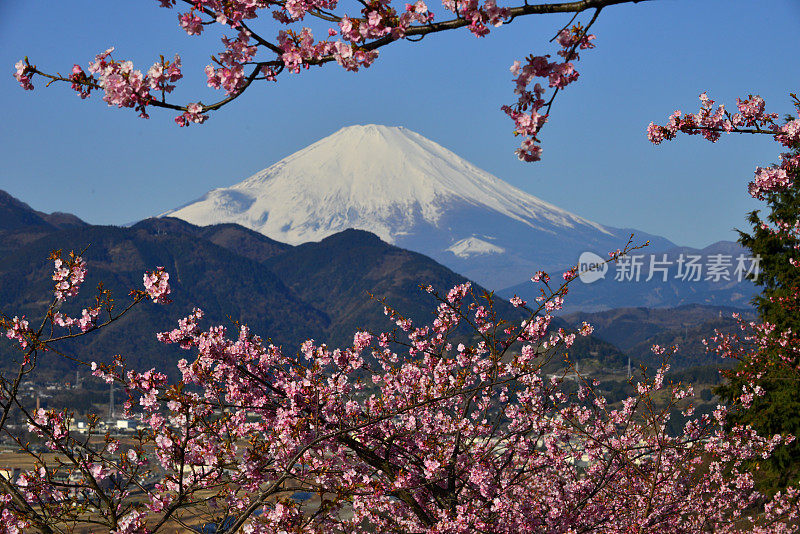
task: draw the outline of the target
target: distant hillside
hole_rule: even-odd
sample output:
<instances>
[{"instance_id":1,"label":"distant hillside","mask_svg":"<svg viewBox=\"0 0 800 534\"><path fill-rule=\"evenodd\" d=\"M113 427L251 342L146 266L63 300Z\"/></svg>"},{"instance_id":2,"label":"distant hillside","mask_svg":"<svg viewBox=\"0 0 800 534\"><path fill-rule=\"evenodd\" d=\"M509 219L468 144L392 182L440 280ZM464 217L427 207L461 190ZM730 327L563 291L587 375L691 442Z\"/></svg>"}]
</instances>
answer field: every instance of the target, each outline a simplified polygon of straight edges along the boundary
<instances>
[{"instance_id":1,"label":"distant hillside","mask_svg":"<svg viewBox=\"0 0 800 534\"><path fill-rule=\"evenodd\" d=\"M65 311L73 314L91 302L94 287L102 280L120 305L125 305L129 289L142 286L142 272L164 265L171 277L173 304L164 307L147 303L122 322L87 338L88 342L71 342L63 348L67 353L85 360L109 361L120 350L135 367L171 369L177 358L187 356L180 350L157 343L153 333L173 328L179 318L188 314L194 306L201 306L206 313L205 325L244 322L256 333L286 347L292 353L307 337L334 345L350 344L354 329L385 330L392 326L383 314L383 305L369 298L369 292L418 321L429 321L437 301L418 287L419 283L430 284L442 291L467 280L425 256L390 246L366 231L348 231L319 242L295 248L233 224L198 227L176 219L148 219L129 228L106 226L82 226L58 229L23 203L9 203L21 221L29 220L32 224L4 234L5 243L18 243L0 252L0 311L9 314L24 314L36 321L45 310L52 292L52 262L46 258L53 249L83 250L89 271L81 300L65 304ZM44 358L39 364L58 375L72 366L61 359ZM498 301L497 308L505 318L519 315L507 302ZM8 362L10 341L2 346ZM21 234L33 241L19 245ZM485 290L475 285L478 295Z\"/></svg>"},{"instance_id":2,"label":"distant hillside","mask_svg":"<svg viewBox=\"0 0 800 534\"><path fill-rule=\"evenodd\" d=\"M717 364L725 363L706 352L702 339L712 337L715 329L725 332L730 332L738 328L735 320L731 317L733 313L739 313L742 318L749 320L755 319L755 312L752 310L724 307L697 305L688 305L675 308L622 308L601 312L587 313L583 312L568 314L561 318L571 325L578 325L585 320L595 327L594 335L614 345L630 356L635 364L643 364L653 367L660 363L650 350L652 345L657 344L664 347L678 346L678 350L670 361L674 369Z\"/></svg>"},{"instance_id":3,"label":"distant hillside","mask_svg":"<svg viewBox=\"0 0 800 534\"><path fill-rule=\"evenodd\" d=\"M464 282L464 278L425 256L389 245L373 234L358 230L346 230L324 239L320 242L300 245L267 261L267 265L294 291L307 302L312 302L332 318L331 339L336 345L348 341L354 329L363 328L375 331L385 329L390 326L382 312L383 304L369 298L370 292L377 299L386 298L390 305L418 322L432 319L437 303L433 297L419 288L419 284L431 284L441 291ZM517 315L507 303L501 302L499 306L503 312ZM482 288L476 287L476 293L482 292Z\"/></svg>"},{"instance_id":4,"label":"distant hillside","mask_svg":"<svg viewBox=\"0 0 800 534\"><path fill-rule=\"evenodd\" d=\"M167 217L161 218L150 218L133 225L134 229L146 230L154 234L163 235L171 234L176 235L196 236L207 240L240 256L259 262L263 262L274 256L281 254L293 248L291 245L279 242L236 224L221 224L203 227L196 226L179 219Z\"/></svg>"},{"instance_id":5,"label":"distant hillside","mask_svg":"<svg viewBox=\"0 0 800 534\"><path fill-rule=\"evenodd\" d=\"M87 224L75 215L58 212L48 214L34 210L28 205L0 189L0 262L4 249L10 253L18 247L32 242L46 234L58 229L87 226Z\"/></svg>"},{"instance_id":6,"label":"distant hillside","mask_svg":"<svg viewBox=\"0 0 800 534\"><path fill-rule=\"evenodd\" d=\"M33 230L40 228L51 230L55 227L47 222L40 214L33 210L30 206L10 195L7 192L0 190L0 212L2 216L0 219L0 231L4 232L22 230Z\"/></svg>"},{"instance_id":7,"label":"distant hillside","mask_svg":"<svg viewBox=\"0 0 800 534\"><path fill-rule=\"evenodd\" d=\"M89 245L84 255L88 265L88 273L81 300L66 303L65 310L74 314L89 303L95 286L101 281L111 290L120 306L125 304L129 289L142 287L142 273L158 266L165 266L171 277L173 303L167 306L159 306L148 303L135 309L129 318L87 338L88 343L69 342L67 349L85 359L109 360L117 352L124 351L131 363L138 367L170 368L182 352L156 342L154 333L176 327L179 318L188 314L194 306L201 306L207 314L207 324L232 324L229 318L251 325L254 331L279 343L293 345L306 336L318 336L325 332L331 322L327 315L304 302L290 290L263 264L234 254L206 240L186 235L152 234L143 229L92 226L84 228L54 231L0 260L0 298L3 313L25 314L30 318L39 318L45 309L52 292L52 262L46 259L52 249L79 250Z\"/></svg>"},{"instance_id":8,"label":"distant hillside","mask_svg":"<svg viewBox=\"0 0 800 534\"><path fill-rule=\"evenodd\" d=\"M437 301L418 286L430 284L443 292L467 279L424 255L389 245L370 232L348 229L317 242L294 246L281 243L236 224L223 224L200 227L172 218L147 219L130 227L90 226L65 214L58 214L61 228L28 206L10 197L0 207L0 220L15 221L15 229L0 232L0 312L25 315L37 320L50 301L52 262L46 259L52 249L85 250L89 271L81 301L67 303L65 311L75 313L90 302L95 285L102 280L123 306L130 288L141 288L143 271L162 265L170 272L174 303L165 307L147 303L122 322L79 343L70 342L63 349L69 354L87 360L109 361L120 350L138 368L154 367L174 371L174 361L188 355L175 347L158 344L153 333L170 329L196 305L206 310L205 326L246 322L254 332L294 352L307 337L334 346L349 344L356 329L382 331L392 327L383 314L382 299L419 324L431 320ZM656 342L665 345L676 343L683 346L676 362L679 368L708 362L698 349L699 339L712 333L715 326L728 327L731 321L719 318L719 307L688 306L674 310L625 309L593 314L573 314L554 319L553 328L576 326L585 320L595 325L595 336L578 339L568 353L574 361L594 360L599 368L620 369L627 363L628 353L638 362L650 363L649 344ZM39 363L53 376L60 376L74 367L64 360L45 356ZM500 316L512 320L522 316L501 297L494 299ZM0 355L6 360L14 354L6 340L0 346ZM475 294L486 290L474 284Z\"/></svg>"}]
</instances>

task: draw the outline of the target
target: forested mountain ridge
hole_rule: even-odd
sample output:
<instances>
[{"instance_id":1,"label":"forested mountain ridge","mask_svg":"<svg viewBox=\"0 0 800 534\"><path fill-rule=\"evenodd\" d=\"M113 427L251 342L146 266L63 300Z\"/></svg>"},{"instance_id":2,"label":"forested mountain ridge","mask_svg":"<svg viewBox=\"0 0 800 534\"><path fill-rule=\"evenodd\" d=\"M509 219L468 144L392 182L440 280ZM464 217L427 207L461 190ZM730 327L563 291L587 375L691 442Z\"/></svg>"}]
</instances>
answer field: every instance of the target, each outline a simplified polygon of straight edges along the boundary
<instances>
[{"instance_id":1,"label":"forested mountain ridge","mask_svg":"<svg viewBox=\"0 0 800 534\"><path fill-rule=\"evenodd\" d=\"M197 305L207 313L203 325L245 323L252 331L292 352L308 337L335 346L350 344L355 330L385 331L394 327L383 314L383 301L420 324L432 319L437 301L419 286L431 284L441 292L468 280L424 255L387 244L374 234L360 230L346 230L316 242L292 246L232 223L201 227L170 217L148 219L127 227L89 225L68 214L59 214L62 221L81 221L58 228L43 214L7 195L0 207L0 217L10 228L0 231L0 312L39 320L52 294L52 262L46 258L55 249L82 251L89 270L80 299L64 304L64 311L73 315L92 302L95 287L101 280L122 306L127 302L129 289L142 287L142 272L162 265L170 274L173 303L165 307L145 303L119 323L82 341L64 344L65 353L86 360L107 361L121 351L134 367L174 370L175 360L189 355L175 347L158 344L154 333L171 329ZM702 364L705 356L697 351L700 339L714 330L709 320L719 314L719 308L698 306L669 310L625 309L595 314L575 314L554 318L553 327L578 326L584 319L596 326L594 337L578 340L569 352L573 360L594 359L606 368L622 368L631 354L635 365L651 361L648 343L658 340L663 344L675 339L684 323L691 324L692 343L684 346L693 356L680 359L679 367ZM495 295L494 304L501 318L520 319L522 314L504 299ZM40 364L56 377L74 366L59 358L46 358ZM1 352L5 360L14 356L10 343L4 343ZM487 290L473 283L474 293L479 296Z\"/></svg>"}]
</instances>

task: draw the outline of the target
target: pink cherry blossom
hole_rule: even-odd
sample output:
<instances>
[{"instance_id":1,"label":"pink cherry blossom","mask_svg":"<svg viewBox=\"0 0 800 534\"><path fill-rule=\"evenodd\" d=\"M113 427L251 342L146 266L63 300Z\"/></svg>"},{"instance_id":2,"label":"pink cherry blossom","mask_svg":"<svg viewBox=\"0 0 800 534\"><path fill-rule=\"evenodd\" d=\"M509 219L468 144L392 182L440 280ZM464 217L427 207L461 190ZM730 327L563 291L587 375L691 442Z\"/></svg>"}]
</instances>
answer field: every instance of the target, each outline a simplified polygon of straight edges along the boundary
<instances>
[{"instance_id":1,"label":"pink cherry blossom","mask_svg":"<svg viewBox=\"0 0 800 534\"><path fill-rule=\"evenodd\" d=\"M193 12L185 13L179 15L180 26L185 30L188 35L201 35L203 28L202 23L202 19Z\"/></svg>"},{"instance_id":2,"label":"pink cherry blossom","mask_svg":"<svg viewBox=\"0 0 800 534\"><path fill-rule=\"evenodd\" d=\"M171 301L167 297L171 291L169 284L169 274L165 272L164 267L157 267L155 271L151 272L146 272L143 277L146 294L156 303L167 303Z\"/></svg>"},{"instance_id":3,"label":"pink cherry blossom","mask_svg":"<svg viewBox=\"0 0 800 534\"><path fill-rule=\"evenodd\" d=\"M31 78L32 72L28 65L26 61L20 59L15 65L15 71L14 75L15 79L19 82L21 87L25 90L32 90L35 88L31 82Z\"/></svg>"},{"instance_id":4,"label":"pink cherry blossom","mask_svg":"<svg viewBox=\"0 0 800 534\"><path fill-rule=\"evenodd\" d=\"M7 328L6 333L6 337L9 339L16 340L20 345L22 349L26 349L29 345L29 337L31 332L28 321L25 318L25 316L20 317L14 316L10 322L10 326L6 323Z\"/></svg>"}]
</instances>

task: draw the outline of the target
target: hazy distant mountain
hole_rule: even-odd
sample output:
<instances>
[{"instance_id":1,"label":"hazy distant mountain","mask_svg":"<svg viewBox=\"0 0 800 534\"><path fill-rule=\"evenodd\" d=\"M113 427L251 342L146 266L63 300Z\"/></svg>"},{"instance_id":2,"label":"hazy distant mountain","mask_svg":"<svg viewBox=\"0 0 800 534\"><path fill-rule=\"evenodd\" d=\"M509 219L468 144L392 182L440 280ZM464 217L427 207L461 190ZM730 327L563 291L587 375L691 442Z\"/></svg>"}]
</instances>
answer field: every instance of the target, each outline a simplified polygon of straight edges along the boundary
<instances>
[{"instance_id":1,"label":"hazy distant mountain","mask_svg":"<svg viewBox=\"0 0 800 534\"><path fill-rule=\"evenodd\" d=\"M728 241L720 241L702 249L675 247L665 251L653 252L648 248L631 252L631 257L620 263L609 263L604 277L586 284L579 278L571 282L569 294L565 300L565 310L569 312L580 311L588 312L630 307L662 308L696 304L752 309L751 300L759 291L755 285L744 277L744 273L754 265L749 251L737 243ZM529 281L500 290L501 295L510 296L517 294L524 298L531 299L538 295L538 286ZM573 264L579 263L577 255L573 260Z\"/></svg>"},{"instance_id":2,"label":"hazy distant mountain","mask_svg":"<svg viewBox=\"0 0 800 534\"><path fill-rule=\"evenodd\" d=\"M632 230L612 228L584 219L509 185L425 137L401 127L370 125L346 127L234 185L213 190L195 201L165 214L202 226L230 222L239 224L282 242L297 244L319 240L351 227L373 232L386 242L421 253L482 284L497 289L528 279L535 270L567 267L583 250L616 250L626 242ZM666 239L636 231L637 239L650 239L655 250L675 246Z\"/></svg>"}]
</instances>

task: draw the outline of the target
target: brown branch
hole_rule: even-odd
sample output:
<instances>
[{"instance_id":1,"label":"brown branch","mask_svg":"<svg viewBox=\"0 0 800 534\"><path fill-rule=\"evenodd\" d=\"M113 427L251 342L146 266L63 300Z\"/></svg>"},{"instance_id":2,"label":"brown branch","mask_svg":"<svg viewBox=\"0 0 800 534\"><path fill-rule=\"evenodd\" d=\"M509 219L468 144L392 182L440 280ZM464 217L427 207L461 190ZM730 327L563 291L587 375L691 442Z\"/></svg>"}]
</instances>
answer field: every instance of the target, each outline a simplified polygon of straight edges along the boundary
<instances>
[{"instance_id":1,"label":"brown branch","mask_svg":"<svg viewBox=\"0 0 800 534\"><path fill-rule=\"evenodd\" d=\"M643 2L648 0L581 0L570 2L525 5L509 8L509 22L520 16L563 13L579 13L591 9L597 10L592 22L602 8L612 5ZM242 22L241 25L259 45L273 52L277 56L274 60L257 63L240 88L226 97L212 104L203 105L202 112L217 110L240 96L258 78L258 73L262 67L273 67L279 72L283 70L284 64L281 58L284 50L259 35ZM417 41L429 34L466 27L469 23L456 12L456 18L442 22L411 26L405 30L405 37L419 37L410 41ZM32 65L30 72L50 79L47 85L56 81L82 84L93 89L102 89L98 84L89 80L71 80L60 75L50 75L39 70ZM398 41L390 34L355 47L362 50L373 51ZM187 107L153 99L144 105L179 111L187 111ZM318 58L304 60L305 65L322 65L336 60L332 54ZM338 22L342 18L320 11L310 12L309 14L330 22ZM215 13L206 8L200 8L201 12L211 17L217 17ZM189 0L182 0L196 9L195 3ZM278 1L274 5L281 5Z\"/></svg>"}]
</instances>

